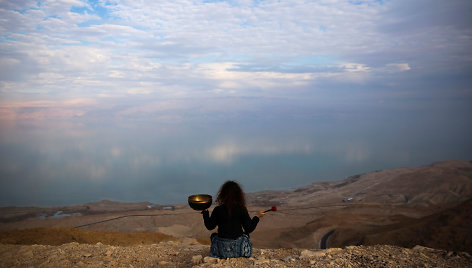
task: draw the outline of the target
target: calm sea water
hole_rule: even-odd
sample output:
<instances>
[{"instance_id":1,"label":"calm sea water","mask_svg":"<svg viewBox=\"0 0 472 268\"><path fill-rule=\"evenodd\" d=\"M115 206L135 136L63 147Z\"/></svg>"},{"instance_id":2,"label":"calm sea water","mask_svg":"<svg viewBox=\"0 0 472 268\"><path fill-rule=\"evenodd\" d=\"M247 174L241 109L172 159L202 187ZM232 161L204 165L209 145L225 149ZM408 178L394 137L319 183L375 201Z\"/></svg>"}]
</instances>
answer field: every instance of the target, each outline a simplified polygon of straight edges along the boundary
<instances>
[{"instance_id":1,"label":"calm sea water","mask_svg":"<svg viewBox=\"0 0 472 268\"><path fill-rule=\"evenodd\" d=\"M214 116L208 120L201 118L193 120L160 120L132 118L107 120L103 119L45 120L2 121L0 133L0 205L39 205L46 206L76 204L107 199L126 202L137 201L148 201L158 203L185 203L188 195L196 193L208 193L214 195L225 180L232 179L239 181L247 192L271 189L292 189L318 181L340 180L352 175L382 169L429 164L435 161L454 159L471 159L470 126L463 121L451 121L446 117L426 114L410 117L389 113L366 112L360 113L293 113L289 116L277 113Z\"/></svg>"}]
</instances>

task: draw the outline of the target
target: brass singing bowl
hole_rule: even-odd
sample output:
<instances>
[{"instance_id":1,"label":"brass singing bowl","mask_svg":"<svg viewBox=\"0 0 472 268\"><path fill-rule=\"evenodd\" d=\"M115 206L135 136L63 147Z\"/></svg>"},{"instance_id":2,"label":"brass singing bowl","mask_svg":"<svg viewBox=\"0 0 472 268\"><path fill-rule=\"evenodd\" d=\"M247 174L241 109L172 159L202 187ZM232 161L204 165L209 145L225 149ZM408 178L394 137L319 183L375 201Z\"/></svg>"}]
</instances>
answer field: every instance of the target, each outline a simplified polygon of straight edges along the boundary
<instances>
[{"instance_id":1,"label":"brass singing bowl","mask_svg":"<svg viewBox=\"0 0 472 268\"><path fill-rule=\"evenodd\" d=\"M192 195L188 197L188 203L192 209L202 211L200 210L204 210L210 207L212 203L212 196L207 194L195 194L197 195Z\"/></svg>"}]
</instances>

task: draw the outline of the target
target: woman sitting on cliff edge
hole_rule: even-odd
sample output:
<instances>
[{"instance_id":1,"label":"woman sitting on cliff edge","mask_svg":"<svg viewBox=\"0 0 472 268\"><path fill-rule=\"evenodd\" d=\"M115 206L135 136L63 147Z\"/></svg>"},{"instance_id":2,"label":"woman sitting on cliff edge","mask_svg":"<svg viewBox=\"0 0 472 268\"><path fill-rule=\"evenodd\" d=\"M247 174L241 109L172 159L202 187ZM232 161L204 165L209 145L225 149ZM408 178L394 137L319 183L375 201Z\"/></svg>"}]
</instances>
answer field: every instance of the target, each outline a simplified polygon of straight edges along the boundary
<instances>
[{"instance_id":1,"label":"woman sitting on cliff edge","mask_svg":"<svg viewBox=\"0 0 472 268\"><path fill-rule=\"evenodd\" d=\"M218 225L218 232L211 235L211 239L210 256L218 258L249 257L252 255L252 245L249 239L249 233L255 230L260 218L264 217L265 213L263 210L251 219L246 208L245 195L240 185L234 181L227 181L221 187L218 193L216 201L218 205L212 212L210 217L208 210L202 211L205 226L208 230L212 230Z\"/></svg>"}]
</instances>

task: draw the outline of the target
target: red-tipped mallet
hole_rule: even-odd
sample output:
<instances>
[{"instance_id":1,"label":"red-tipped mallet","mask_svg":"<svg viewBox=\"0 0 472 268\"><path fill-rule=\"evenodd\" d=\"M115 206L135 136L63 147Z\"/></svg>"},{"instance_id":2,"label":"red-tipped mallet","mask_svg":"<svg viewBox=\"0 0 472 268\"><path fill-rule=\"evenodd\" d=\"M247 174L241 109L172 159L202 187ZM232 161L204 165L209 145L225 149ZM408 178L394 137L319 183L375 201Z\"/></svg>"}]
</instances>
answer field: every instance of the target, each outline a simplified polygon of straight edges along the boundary
<instances>
[{"instance_id":1,"label":"red-tipped mallet","mask_svg":"<svg viewBox=\"0 0 472 268\"><path fill-rule=\"evenodd\" d=\"M276 206L272 206L272 208L264 211L264 213L266 213L270 211L277 211L277 207Z\"/></svg>"}]
</instances>

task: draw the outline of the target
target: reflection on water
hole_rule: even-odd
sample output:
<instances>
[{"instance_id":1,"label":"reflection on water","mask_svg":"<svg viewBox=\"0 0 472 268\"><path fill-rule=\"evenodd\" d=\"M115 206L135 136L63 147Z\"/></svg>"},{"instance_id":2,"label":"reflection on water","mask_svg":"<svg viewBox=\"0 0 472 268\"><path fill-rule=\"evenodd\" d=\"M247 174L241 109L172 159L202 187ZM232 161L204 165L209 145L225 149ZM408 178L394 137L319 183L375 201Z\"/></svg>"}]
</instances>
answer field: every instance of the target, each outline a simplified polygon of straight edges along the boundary
<instances>
[{"instance_id":1,"label":"reflection on water","mask_svg":"<svg viewBox=\"0 0 472 268\"><path fill-rule=\"evenodd\" d=\"M468 156L467 146L461 150L448 151L438 142L442 137L440 132L426 136L421 131L411 132L412 121L400 124L379 122L367 124L348 118L340 122L312 121L259 122L252 124L245 123L229 124L163 124L150 121L121 124L116 122L85 123L81 122L43 122L39 124L13 124L1 130L0 143L1 148L0 161L0 205L59 205L83 203L106 199L121 201L147 201L164 204L175 203L186 203L187 196L197 193L215 194L219 187L225 180L234 179L240 181L247 192L268 189L284 189L297 187L316 181L341 179L354 174L380 169L428 164L435 161ZM457 146L449 142L448 146Z\"/></svg>"}]
</instances>

